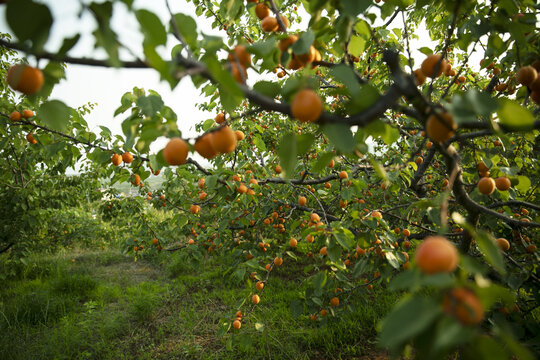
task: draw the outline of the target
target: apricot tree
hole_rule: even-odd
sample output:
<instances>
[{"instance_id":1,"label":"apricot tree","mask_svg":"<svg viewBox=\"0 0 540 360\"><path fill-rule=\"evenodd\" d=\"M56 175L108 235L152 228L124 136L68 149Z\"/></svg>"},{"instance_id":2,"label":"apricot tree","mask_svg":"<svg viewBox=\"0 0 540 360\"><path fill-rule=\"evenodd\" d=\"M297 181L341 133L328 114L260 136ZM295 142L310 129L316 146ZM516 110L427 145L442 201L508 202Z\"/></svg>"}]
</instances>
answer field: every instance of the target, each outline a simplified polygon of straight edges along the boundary
<instances>
[{"instance_id":1,"label":"apricot tree","mask_svg":"<svg viewBox=\"0 0 540 360\"><path fill-rule=\"evenodd\" d=\"M536 4L532 1L481 1L344 0L290 1L193 0L197 15L223 31L223 38L202 34L191 16L173 12L166 1L168 17L165 23L152 11L134 7L132 0L81 3L81 10L96 19L95 46L106 51L106 59L76 58L68 54L80 36L66 38L57 52L42 50L54 20L47 6L29 0L9 1L5 12L15 40L0 40L2 47L24 51L30 59L39 60L45 79L42 89L16 101L2 101L3 137L20 143L2 161L27 153L20 142L21 132L31 132L43 157L53 145L63 152L84 151L103 177L112 176L113 181L132 181L154 206L176 211L172 224L186 240L148 239L144 246L128 244L139 256L158 244L197 256L227 253L237 260L226 273L246 283L253 293L223 318L223 331L239 331L259 302L264 302L265 283L276 268L295 261L304 266L306 289L290 307L295 315L326 323L329 316L347 316L349 299L369 296L378 289L403 291L405 297L381 323L380 344L397 355L412 344L420 358L439 358L456 351L471 357L512 356L532 358L532 351L519 343L537 335L539 283L538 273L539 183L539 137L540 59ZM121 125L125 136L115 138L105 126L99 135L90 132L79 113L56 100L46 100L52 87L63 77L62 62L95 66L153 69L173 88L188 76L204 97L198 106L217 115L196 125L200 135L195 140L183 137L177 126L178 117L156 92L136 88L124 94L114 115L127 114ZM137 19L144 42L128 46L119 41L111 23L113 13L122 5ZM160 193L141 185L160 170L166 181ZM413 47L423 25L435 45ZM151 153L150 144L163 135L171 139L162 151ZM34 111L36 116L9 120L10 114L25 107ZM33 24L22 24L17 16L22 12L33 15ZM21 91L19 67L15 79L7 82L16 90ZM206 167L188 155L191 151L209 160ZM120 49L142 57L121 58ZM512 333L510 324L521 326L522 332ZM6 181L17 181L16 170ZM163 48L174 43L166 57ZM119 155L134 154L128 161Z\"/></svg>"}]
</instances>

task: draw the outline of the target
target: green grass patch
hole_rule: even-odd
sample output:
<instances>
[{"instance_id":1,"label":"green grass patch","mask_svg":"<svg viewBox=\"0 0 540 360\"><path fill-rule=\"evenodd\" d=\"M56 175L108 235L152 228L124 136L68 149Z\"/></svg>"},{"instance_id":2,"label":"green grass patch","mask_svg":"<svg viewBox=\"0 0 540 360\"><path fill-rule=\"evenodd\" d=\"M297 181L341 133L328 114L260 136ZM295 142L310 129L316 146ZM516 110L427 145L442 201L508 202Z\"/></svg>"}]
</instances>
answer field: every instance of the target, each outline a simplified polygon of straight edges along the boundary
<instances>
[{"instance_id":1,"label":"green grass patch","mask_svg":"<svg viewBox=\"0 0 540 360\"><path fill-rule=\"evenodd\" d=\"M31 272L24 273L6 283L0 296L0 324L3 335L0 339L0 358L13 359L53 358L58 359L236 359L281 358L285 359L352 358L372 354L376 334L375 325L397 300L394 294L380 290L372 293L350 294L342 306L350 309L314 322L309 320L307 311L295 318L291 312L291 303L302 296L306 284L289 276L298 267L291 261L273 272L261 298L261 303L243 320L241 330L219 334L224 322L230 322L237 309L248 311L251 307L250 296L253 290L228 270L236 259L231 256L213 256L199 260L180 252L163 254L158 258L137 260L112 250L88 252L78 250L64 255L41 259Z\"/></svg>"}]
</instances>

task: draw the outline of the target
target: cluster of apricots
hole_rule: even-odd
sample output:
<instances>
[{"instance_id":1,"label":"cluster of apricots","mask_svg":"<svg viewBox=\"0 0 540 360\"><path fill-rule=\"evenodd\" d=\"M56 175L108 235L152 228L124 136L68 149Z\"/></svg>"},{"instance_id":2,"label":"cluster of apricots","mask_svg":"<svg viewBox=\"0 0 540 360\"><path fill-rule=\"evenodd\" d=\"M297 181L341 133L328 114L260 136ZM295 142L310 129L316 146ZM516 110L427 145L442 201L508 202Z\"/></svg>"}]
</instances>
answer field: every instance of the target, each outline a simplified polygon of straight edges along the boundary
<instances>
[{"instance_id":1,"label":"cluster of apricots","mask_svg":"<svg viewBox=\"0 0 540 360\"><path fill-rule=\"evenodd\" d=\"M111 158L111 162L116 166L119 166L122 162L122 160L125 164L129 164L133 162L133 155L129 152L124 152L122 155L114 153Z\"/></svg>"},{"instance_id":2,"label":"cluster of apricots","mask_svg":"<svg viewBox=\"0 0 540 360\"><path fill-rule=\"evenodd\" d=\"M522 67L516 72L516 81L520 84L527 87L530 92L530 97L535 103L540 104L540 77L538 73L540 70L540 60L537 60L530 65Z\"/></svg>"},{"instance_id":3,"label":"cluster of apricots","mask_svg":"<svg viewBox=\"0 0 540 360\"><path fill-rule=\"evenodd\" d=\"M449 273L454 271L457 267L459 260L458 250L452 243L442 236L431 236L424 239L418 247L415 254L416 264L421 271L426 274ZM464 325L475 325L481 323L484 317L484 309L479 299L473 291L464 287L457 287L448 292L443 299L443 308L445 312L453 316Z\"/></svg>"},{"instance_id":4,"label":"cluster of apricots","mask_svg":"<svg viewBox=\"0 0 540 360\"><path fill-rule=\"evenodd\" d=\"M233 76L237 82L242 84L245 83L248 77L247 69L251 64L251 55L247 51L245 45L236 45L233 51L228 54L228 59L230 66L230 70Z\"/></svg>"},{"instance_id":5,"label":"cluster of apricots","mask_svg":"<svg viewBox=\"0 0 540 360\"><path fill-rule=\"evenodd\" d=\"M477 164L477 168L480 179L477 186L480 193L487 195L491 195L496 189L500 191L507 191L511 186L511 180L504 176L501 176L495 179L489 177L490 173L488 168L482 160Z\"/></svg>"},{"instance_id":6,"label":"cluster of apricots","mask_svg":"<svg viewBox=\"0 0 540 360\"><path fill-rule=\"evenodd\" d=\"M444 73L445 76L456 76L456 71L452 67L450 63L444 59L442 57L440 54L429 54L426 58L422 63L419 69L414 70L415 79L418 86L423 85L425 82L427 77L436 78L440 76ZM465 78L458 80L461 82L465 82Z\"/></svg>"},{"instance_id":7,"label":"cluster of apricots","mask_svg":"<svg viewBox=\"0 0 540 360\"><path fill-rule=\"evenodd\" d=\"M288 28L290 24L288 19L284 16L280 16L282 22L285 28L285 29L281 28L277 18L270 15L270 10L268 6L263 2L259 2L256 0L247 0L248 3L256 3L255 10L256 15L261 21L260 25L264 32L270 33L273 32L283 32Z\"/></svg>"},{"instance_id":8,"label":"cluster of apricots","mask_svg":"<svg viewBox=\"0 0 540 360\"><path fill-rule=\"evenodd\" d=\"M134 252L140 252L145 250L146 249L144 245L139 243L138 239L133 239L133 243L138 244L133 247ZM161 252L163 248L162 247L159 240L157 238L153 238L151 241L152 246L153 246L160 252Z\"/></svg>"},{"instance_id":9,"label":"cluster of apricots","mask_svg":"<svg viewBox=\"0 0 540 360\"><path fill-rule=\"evenodd\" d=\"M35 113L31 110L26 109L21 113L16 110L11 113L9 117L11 121L19 121L23 118L27 119L33 117L34 117ZM37 141L34 137L33 133L28 133L26 136L26 140L31 144L33 145L37 143Z\"/></svg>"}]
</instances>

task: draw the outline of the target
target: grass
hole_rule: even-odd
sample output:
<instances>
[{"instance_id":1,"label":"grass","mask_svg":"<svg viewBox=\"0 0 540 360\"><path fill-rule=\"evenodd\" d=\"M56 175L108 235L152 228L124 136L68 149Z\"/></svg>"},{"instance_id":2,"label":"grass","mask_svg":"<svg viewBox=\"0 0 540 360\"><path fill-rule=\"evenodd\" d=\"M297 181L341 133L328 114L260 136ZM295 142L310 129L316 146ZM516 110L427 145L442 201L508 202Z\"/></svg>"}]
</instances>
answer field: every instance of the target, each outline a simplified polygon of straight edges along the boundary
<instances>
[{"instance_id":1,"label":"grass","mask_svg":"<svg viewBox=\"0 0 540 360\"><path fill-rule=\"evenodd\" d=\"M376 323L396 302L395 295L382 291L366 296L350 296L347 301L352 311L312 323L305 314L299 317L292 316L289 304L303 293L304 284L292 280L285 265L273 273L261 298L261 302L243 322L240 331L220 333L223 323L228 321L251 292L245 284L222 274L233 260L224 256L215 256L196 261L181 253L163 254L160 258L136 261L114 250L107 250L99 252L76 251L60 255L36 258L27 271L22 271L17 279L4 282L0 288L0 359L32 359L43 358L66 359L235 359L281 358L286 359L353 358L373 355ZM240 307L244 311L252 306L247 303Z\"/></svg>"}]
</instances>

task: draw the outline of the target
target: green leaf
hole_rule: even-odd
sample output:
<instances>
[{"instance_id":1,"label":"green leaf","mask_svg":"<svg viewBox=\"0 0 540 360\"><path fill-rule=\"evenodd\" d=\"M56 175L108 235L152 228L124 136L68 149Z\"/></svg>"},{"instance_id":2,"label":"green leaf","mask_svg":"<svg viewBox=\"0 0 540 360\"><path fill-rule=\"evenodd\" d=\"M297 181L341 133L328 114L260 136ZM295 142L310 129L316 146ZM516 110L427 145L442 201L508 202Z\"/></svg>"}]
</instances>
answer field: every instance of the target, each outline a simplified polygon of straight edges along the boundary
<instances>
[{"instance_id":1,"label":"green leaf","mask_svg":"<svg viewBox=\"0 0 540 360\"><path fill-rule=\"evenodd\" d=\"M354 236L350 230L346 229L342 229L342 232L338 232L334 233L334 237L339 244L346 250L352 250L355 245Z\"/></svg>"},{"instance_id":2,"label":"green leaf","mask_svg":"<svg viewBox=\"0 0 540 360\"><path fill-rule=\"evenodd\" d=\"M315 164L312 169L312 171L316 173L319 172L326 167L333 158L334 158L335 154L331 152L327 153L325 153L319 156Z\"/></svg>"},{"instance_id":3,"label":"green leaf","mask_svg":"<svg viewBox=\"0 0 540 360\"><path fill-rule=\"evenodd\" d=\"M341 4L343 5L343 14L347 15L354 18L355 17L359 14L363 12L371 5L372 5L373 1L369 0L341 0Z\"/></svg>"},{"instance_id":4,"label":"green leaf","mask_svg":"<svg viewBox=\"0 0 540 360\"><path fill-rule=\"evenodd\" d=\"M353 98L359 95L360 89L356 76L353 70L349 66L345 65L338 65L331 68L330 73L332 76L345 85L345 89L350 93Z\"/></svg>"},{"instance_id":5,"label":"green leaf","mask_svg":"<svg viewBox=\"0 0 540 360\"><path fill-rule=\"evenodd\" d=\"M394 128L389 125L384 123L380 120L375 120L368 124L364 129L366 133L374 138L380 137L388 146L398 139L400 135L398 130Z\"/></svg>"},{"instance_id":6,"label":"green leaf","mask_svg":"<svg viewBox=\"0 0 540 360\"><path fill-rule=\"evenodd\" d=\"M296 136L297 140L297 150L299 156L304 155L308 152L312 145L315 140L315 136L312 134L309 133L305 134L300 134Z\"/></svg>"},{"instance_id":7,"label":"green leaf","mask_svg":"<svg viewBox=\"0 0 540 360\"><path fill-rule=\"evenodd\" d=\"M80 38L81 37L80 33L73 36L73 37L64 39L61 47L57 54L58 57L63 57L67 52L73 48Z\"/></svg>"},{"instance_id":8,"label":"green leaf","mask_svg":"<svg viewBox=\"0 0 540 360\"><path fill-rule=\"evenodd\" d=\"M161 45L166 45L167 35L165 28L161 22L158 16L151 12L147 10L142 9L136 11L135 14L145 38L145 42L154 46Z\"/></svg>"},{"instance_id":9,"label":"green leaf","mask_svg":"<svg viewBox=\"0 0 540 360\"><path fill-rule=\"evenodd\" d=\"M433 347L434 351L451 348L470 340L471 336L476 332L476 329L462 326L458 321L450 317L444 317L441 321L437 323L437 328L435 332L435 338L433 341Z\"/></svg>"},{"instance_id":10,"label":"green leaf","mask_svg":"<svg viewBox=\"0 0 540 360\"><path fill-rule=\"evenodd\" d=\"M434 300L422 297L410 297L398 303L391 313L382 320L382 329L380 335L380 344L385 347L395 350L410 340L416 335L426 330L441 313L439 306Z\"/></svg>"},{"instance_id":11,"label":"green leaf","mask_svg":"<svg viewBox=\"0 0 540 360\"><path fill-rule=\"evenodd\" d=\"M197 49L197 25L194 19L190 16L180 13L174 15L174 19L180 33L186 42L190 47L193 50Z\"/></svg>"},{"instance_id":12,"label":"green leaf","mask_svg":"<svg viewBox=\"0 0 540 360\"><path fill-rule=\"evenodd\" d=\"M116 34L110 26L110 23L113 11L112 3L109 2L99 3L92 2L89 7L95 18L98 25L96 29L93 33L96 41L96 45L102 47L107 53L109 57L108 61L112 65L118 67L122 64L119 59L119 45Z\"/></svg>"},{"instance_id":13,"label":"green leaf","mask_svg":"<svg viewBox=\"0 0 540 360\"><path fill-rule=\"evenodd\" d=\"M361 56L364 51L366 47L366 39L360 36L352 36L348 46L348 52L352 55L357 57Z\"/></svg>"},{"instance_id":14,"label":"green leaf","mask_svg":"<svg viewBox=\"0 0 540 360\"><path fill-rule=\"evenodd\" d=\"M503 274L505 273L504 263L502 255L500 250L496 244L493 238L487 233L483 231L478 231L476 234L475 239L480 249L484 255L488 263L492 265L497 271Z\"/></svg>"},{"instance_id":15,"label":"green leaf","mask_svg":"<svg viewBox=\"0 0 540 360\"><path fill-rule=\"evenodd\" d=\"M326 273L322 271L313 276L312 279L312 284L315 289L322 290L327 280Z\"/></svg>"},{"instance_id":16,"label":"green leaf","mask_svg":"<svg viewBox=\"0 0 540 360\"><path fill-rule=\"evenodd\" d=\"M262 58L271 53L276 49L276 39L274 38L269 38L269 39L262 41L255 42L255 43L251 45L250 50L257 56Z\"/></svg>"},{"instance_id":17,"label":"green leaf","mask_svg":"<svg viewBox=\"0 0 540 360\"><path fill-rule=\"evenodd\" d=\"M30 0L15 0L7 3L6 15L8 24L21 43L31 39L34 50L40 50L47 40L53 21L52 15L48 7L42 4L36 3Z\"/></svg>"},{"instance_id":18,"label":"green leaf","mask_svg":"<svg viewBox=\"0 0 540 360\"><path fill-rule=\"evenodd\" d=\"M358 20L354 26L354 30L357 34L359 36L368 41L371 37L371 28L369 24L366 21L362 20Z\"/></svg>"},{"instance_id":19,"label":"green leaf","mask_svg":"<svg viewBox=\"0 0 540 360\"><path fill-rule=\"evenodd\" d=\"M216 56L207 54L201 59L207 66L211 74L219 83L218 90L219 88L219 93L222 104L227 112L233 112L243 99L244 95L232 75L228 71L224 69L222 64L217 60Z\"/></svg>"},{"instance_id":20,"label":"green leaf","mask_svg":"<svg viewBox=\"0 0 540 360\"><path fill-rule=\"evenodd\" d=\"M280 141L278 152L279 157L282 168L285 178L292 178L294 175L294 171L296 166L297 158L297 146L296 137L294 133L289 133L284 135Z\"/></svg>"},{"instance_id":21,"label":"green leaf","mask_svg":"<svg viewBox=\"0 0 540 360\"><path fill-rule=\"evenodd\" d=\"M269 81L258 81L253 87L254 90L265 95L269 97L274 98L279 94L281 90L281 86L277 83Z\"/></svg>"},{"instance_id":22,"label":"green leaf","mask_svg":"<svg viewBox=\"0 0 540 360\"><path fill-rule=\"evenodd\" d=\"M519 176L518 177L519 182L516 186L515 184L515 189L519 190L520 192L524 194L528 192L531 188L531 182L529 178L525 176L521 175Z\"/></svg>"},{"instance_id":23,"label":"green leaf","mask_svg":"<svg viewBox=\"0 0 540 360\"><path fill-rule=\"evenodd\" d=\"M431 48L427 47L422 47L417 50L419 51L426 55L429 55L433 53L433 50Z\"/></svg>"},{"instance_id":24,"label":"green leaf","mask_svg":"<svg viewBox=\"0 0 540 360\"><path fill-rule=\"evenodd\" d=\"M385 256L390 265L395 269L399 269L400 268L400 264L398 259L397 258L394 253L387 251L389 252L385 252Z\"/></svg>"},{"instance_id":25,"label":"green leaf","mask_svg":"<svg viewBox=\"0 0 540 360\"><path fill-rule=\"evenodd\" d=\"M353 151L355 147L355 141L349 126L342 124L328 124L323 126L322 127L322 131L328 138L333 145L340 151L345 153L349 153Z\"/></svg>"},{"instance_id":26,"label":"green leaf","mask_svg":"<svg viewBox=\"0 0 540 360\"><path fill-rule=\"evenodd\" d=\"M513 127L520 128L526 128L532 126L534 123L534 116L528 110L523 107L517 102L512 100L506 99L499 99L499 108L497 112L501 124Z\"/></svg>"},{"instance_id":27,"label":"green leaf","mask_svg":"<svg viewBox=\"0 0 540 360\"><path fill-rule=\"evenodd\" d=\"M310 30L304 32L297 41L293 44L292 49L294 53L295 54L299 55L308 53L311 45L312 45L315 38L315 34Z\"/></svg>"},{"instance_id":28,"label":"green leaf","mask_svg":"<svg viewBox=\"0 0 540 360\"><path fill-rule=\"evenodd\" d=\"M147 96L140 96L137 100L137 106L141 108L142 112L146 115L150 117L154 115L162 109L164 104L163 100L159 96L155 95L151 95Z\"/></svg>"},{"instance_id":29,"label":"green leaf","mask_svg":"<svg viewBox=\"0 0 540 360\"><path fill-rule=\"evenodd\" d=\"M38 112L40 120L48 127L54 130L60 131L64 131L67 129L71 114L72 109L59 100L50 100L42 104Z\"/></svg>"}]
</instances>

